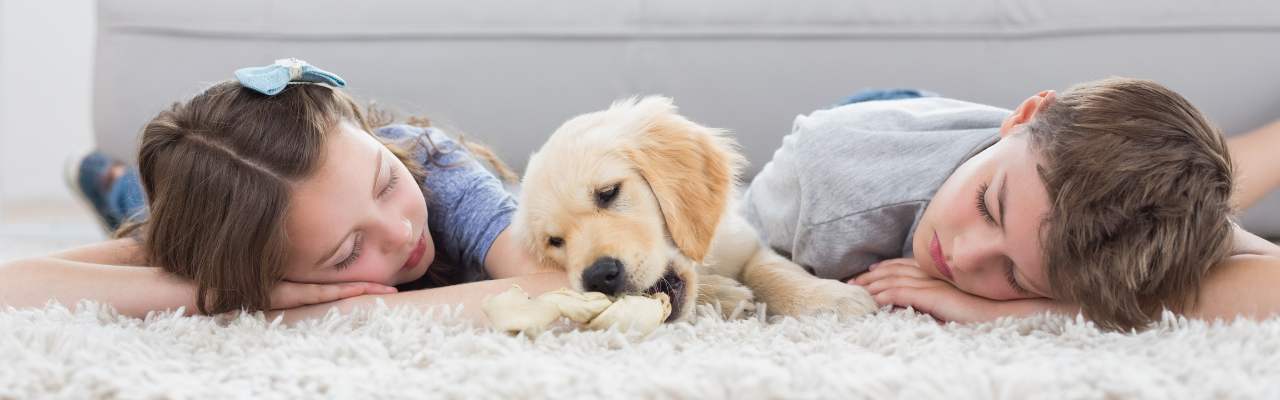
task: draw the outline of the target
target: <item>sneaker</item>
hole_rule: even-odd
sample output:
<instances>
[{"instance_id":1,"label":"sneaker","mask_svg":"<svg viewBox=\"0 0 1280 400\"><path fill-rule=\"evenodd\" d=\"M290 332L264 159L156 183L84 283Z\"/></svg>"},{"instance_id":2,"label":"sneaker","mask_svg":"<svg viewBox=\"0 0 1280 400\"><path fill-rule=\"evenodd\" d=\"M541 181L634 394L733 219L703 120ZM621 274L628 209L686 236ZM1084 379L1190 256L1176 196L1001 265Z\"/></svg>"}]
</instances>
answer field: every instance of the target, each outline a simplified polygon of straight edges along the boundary
<instances>
[{"instance_id":1,"label":"sneaker","mask_svg":"<svg viewBox=\"0 0 1280 400\"><path fill-rule=\"evenodd\" d=\"M93 212L101 228L109 235L119 223L107 213L106 202L106 195L113 180L119 178L119 174L113 177L113 169L124 164L98 151L87 151L87 152L71 155L64 164L64 181L76 198Z\"/></svg>"}]
</instances>

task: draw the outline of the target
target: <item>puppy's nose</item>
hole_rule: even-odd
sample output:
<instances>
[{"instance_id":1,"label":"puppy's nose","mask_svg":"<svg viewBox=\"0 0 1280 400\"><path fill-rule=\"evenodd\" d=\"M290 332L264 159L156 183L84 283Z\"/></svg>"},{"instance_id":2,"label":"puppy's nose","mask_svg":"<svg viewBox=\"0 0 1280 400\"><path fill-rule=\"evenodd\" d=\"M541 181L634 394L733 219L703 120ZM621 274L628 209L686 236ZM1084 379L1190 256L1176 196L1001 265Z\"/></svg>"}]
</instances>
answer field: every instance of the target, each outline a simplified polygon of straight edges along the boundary
<instances>
[{"instance_id":1,"label":"puppy's nose","mask_svg":"<svg viewBox=\"0 0 1280 400\"><path fill-rule=\"evenodd\" d=\"M600 292L610 296L617 294L623 288L623 267L620 261L611 257L603 257L598 259L587 269L583 273L582 277L583 285L587 291Z\"/></svg>"}]
</instances>

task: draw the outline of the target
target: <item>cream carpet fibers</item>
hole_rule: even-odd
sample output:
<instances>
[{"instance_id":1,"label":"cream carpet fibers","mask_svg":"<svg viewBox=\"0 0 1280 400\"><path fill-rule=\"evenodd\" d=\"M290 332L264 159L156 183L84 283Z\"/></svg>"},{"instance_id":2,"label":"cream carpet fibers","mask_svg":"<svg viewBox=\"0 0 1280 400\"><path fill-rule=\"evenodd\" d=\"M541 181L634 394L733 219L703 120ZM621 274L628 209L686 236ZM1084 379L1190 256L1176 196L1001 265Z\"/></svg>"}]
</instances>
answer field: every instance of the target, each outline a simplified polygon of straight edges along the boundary
<instances>
[{"instance_id":1,"label":"cream carpet fibers","mask_svg":"<svg viewBox=\"0 0 1280 400\"><path fill-rule=\"evenodd\" d=\"M845 321L828 318L725 321L705 315L692 324L666 325L645 339L612 332L557 332L531 339L475 329L457 321L448 310L426 313L410 309L381 309L288 327L251 315L218 318L154 315L144 320L122 317L107 308L85 302L73 310L55 305L39 310L0 310L0 398L580 398L688 398L693 399L818 398L944 398L948 399L1101 398L1280 398L1280 320L1213 325L1168 317L1158 328L1135 334L1102 333L1081 320L1047 316L974 325L939 325L927 317L903 310Z\"/></svg>"}]
</instances>

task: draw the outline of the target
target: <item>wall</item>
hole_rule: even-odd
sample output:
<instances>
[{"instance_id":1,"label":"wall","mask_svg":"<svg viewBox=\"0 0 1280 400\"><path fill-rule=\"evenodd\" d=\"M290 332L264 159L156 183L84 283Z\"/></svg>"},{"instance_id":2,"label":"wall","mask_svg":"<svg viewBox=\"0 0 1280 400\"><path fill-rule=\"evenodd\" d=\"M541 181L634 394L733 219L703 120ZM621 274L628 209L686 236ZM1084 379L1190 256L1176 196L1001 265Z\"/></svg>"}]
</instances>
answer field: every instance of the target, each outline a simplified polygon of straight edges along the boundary
<instances>
[{"instance_id":1,"label":"wall","mask_svg":"<svg viewBox=\"0 0 1280 400\"><path fill-rule=\"evenodd\" d=\"M91 147L91 82L93 49L96 32L96 2L72 0L41 1L33 0L0 0L0 219L10 219L28 214L41 213L71 205L73 200L62 179L63 164L69 155Z\"/></svg>"}]
</instances>

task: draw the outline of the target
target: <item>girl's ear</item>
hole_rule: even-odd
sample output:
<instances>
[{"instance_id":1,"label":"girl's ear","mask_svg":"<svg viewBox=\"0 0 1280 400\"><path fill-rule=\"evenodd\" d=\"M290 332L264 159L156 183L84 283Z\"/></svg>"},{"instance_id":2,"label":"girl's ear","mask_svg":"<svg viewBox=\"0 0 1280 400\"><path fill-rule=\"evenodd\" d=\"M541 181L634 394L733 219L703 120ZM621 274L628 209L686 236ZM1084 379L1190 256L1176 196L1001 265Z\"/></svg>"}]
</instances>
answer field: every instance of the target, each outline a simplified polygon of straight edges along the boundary
<instances>
[{"instance_id":1,"label":"girl's ear","mask_svg":"<svg viewBox=\"0 0 1280 400\"><path fill-rule=\"evenodd\" d=\"M1016 132L1015 128L1031 121L1043 109L1056 100L1056 92L1052 90L1045 90L1034 95L1025 100L1016 108L1012 114L1003 121L999 130L1000 137L1004 138Z\"/></svg>"}]
</instances>

